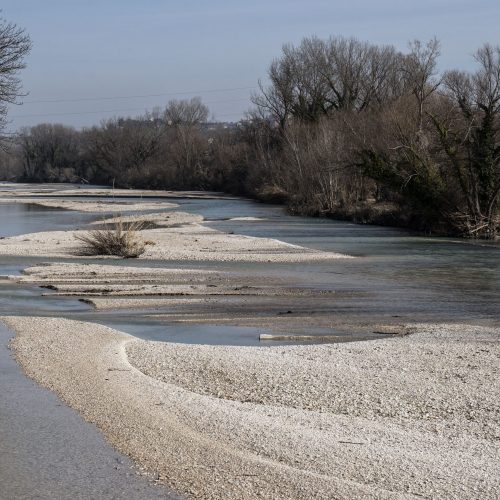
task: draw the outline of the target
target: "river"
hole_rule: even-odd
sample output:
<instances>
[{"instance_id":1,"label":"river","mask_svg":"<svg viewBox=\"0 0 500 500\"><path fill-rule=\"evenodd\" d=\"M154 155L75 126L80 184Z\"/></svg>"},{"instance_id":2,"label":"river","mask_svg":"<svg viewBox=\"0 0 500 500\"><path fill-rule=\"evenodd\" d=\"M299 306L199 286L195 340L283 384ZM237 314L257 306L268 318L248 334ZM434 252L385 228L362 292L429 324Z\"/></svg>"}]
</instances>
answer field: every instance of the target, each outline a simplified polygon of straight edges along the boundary
<instances>
[{"instance_id":1,"label":"river","mask_svg":"<svg viewBox=\"0 0 500 500\"><path fill-rule=\"evenodd\" d=\"M331 302L330 313L339 323L354 322L382 322L394 317L400 322L463 322L475 324L500 325L500 244L423 236L405 230L375 226L367 226L332 220L289 216L282 207L258 203L243 199L175 198L180 207L175 209L203 215L208 225L225 232L274 238L302 246L354 255L356 259L312 262L305 264L231 263L198 263L128 260L127 265L155 267L195 267L286 275L288 279L316 289L335 290L343 298ZM40 288L1 281L0 290L0 313L19 315L54 315L97 322L116 327L143 338L184 342L245 345L257 345L262 329L222 325L202 325L167 324L151 318L141 311L98 312L78 300L45 295ZM78 227L98 218L95 214L44 208L33 204L1 204L0 233L2 237L37 231L61 230ZM52 260L46 258L0 257L0 275L16 274L31 265ZM141 202L141 198L130 198L126 201ZM111 265L121 261L105 261Z\"/></svg>"}]
</instances>

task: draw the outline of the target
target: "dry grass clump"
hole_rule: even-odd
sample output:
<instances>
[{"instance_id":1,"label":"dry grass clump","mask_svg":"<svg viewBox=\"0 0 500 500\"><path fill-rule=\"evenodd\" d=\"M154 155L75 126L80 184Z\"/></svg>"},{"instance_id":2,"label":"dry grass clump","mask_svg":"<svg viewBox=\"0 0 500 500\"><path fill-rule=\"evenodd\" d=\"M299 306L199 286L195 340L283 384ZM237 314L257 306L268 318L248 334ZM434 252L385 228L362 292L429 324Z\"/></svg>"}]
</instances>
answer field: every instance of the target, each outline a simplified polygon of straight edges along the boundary
<instances>
[{"instance_id":1,"label":"dry grass clump","mask_svg":"<svg viewBox=\"0 0 500 500\"><path fill-rule=\"evenodd\" d=\"M90 231L84 235L77 235L76 238L84 244L81 252L85 255L93 256L104 255L112 255L127 258L135 258L144 253L146 244L138 234L144 227L144 223L140 221L128 223L124 223L121 217L115 224L105 224L104 228Z\"/></svg>"}]
</instances>

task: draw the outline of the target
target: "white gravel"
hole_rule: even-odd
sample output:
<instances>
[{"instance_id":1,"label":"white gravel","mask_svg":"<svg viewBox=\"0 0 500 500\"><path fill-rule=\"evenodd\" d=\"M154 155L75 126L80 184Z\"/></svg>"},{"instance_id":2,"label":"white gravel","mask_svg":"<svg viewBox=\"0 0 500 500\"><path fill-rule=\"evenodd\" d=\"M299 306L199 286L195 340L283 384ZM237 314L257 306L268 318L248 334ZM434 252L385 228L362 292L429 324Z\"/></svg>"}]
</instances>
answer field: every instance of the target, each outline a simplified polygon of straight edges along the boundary
<instances>
[{"instance_id":1,"label":"white gravel","mask_svg":"<svg viewBox=\"0 0 500 500\"><path fill-rule=\"evenodd\" d=\"M225 233L197 224L189 224L181 227L169 227L139 231L142 238L149 243L139 259L201 261L277 262L304 262L316 260L326 260L350 257L342 254L327 252L290 245L275 239L252 237ZM75 236L85 234L87 231L52 231L46 232L32 233L0 239L0 255L59 257L76 257L80 255L82 244Z\"/></svg>"},{"instance_id":2,"label":"white gravel","mask_svg":"<svg viewBox=\"0 0 500 500\"><path fill-rule=\"evenodd\" d=\"M500 486L499 384L500 330L462 325L419 325L416 334L384 340L344 344L266 348L205 346L146 342L98 325L53 318L9 318L5 322L18 333L12 345L16 356L28 375L57 393L103 431L110 442L179 491L200 498L417 498L497 499Z\"/></svg>"}]
</instances>

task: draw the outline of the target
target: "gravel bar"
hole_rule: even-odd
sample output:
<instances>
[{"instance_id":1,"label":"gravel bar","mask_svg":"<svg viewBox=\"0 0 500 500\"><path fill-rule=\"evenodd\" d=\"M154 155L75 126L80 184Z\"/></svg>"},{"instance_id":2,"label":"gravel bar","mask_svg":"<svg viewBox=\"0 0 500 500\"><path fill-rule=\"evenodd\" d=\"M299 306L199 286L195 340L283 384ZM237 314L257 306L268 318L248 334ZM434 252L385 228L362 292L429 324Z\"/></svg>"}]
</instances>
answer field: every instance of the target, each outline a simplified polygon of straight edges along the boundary
<instances>
[{"instance_id":1,"label":"gravel bar","mask_svg":"<svg viewBox=\"0 0 500 500\"><path fill-rule=\"evenodd\" d=\"M381 499L419 498L496 499L500 488L499 383L500 333L498 329L463 325L412 325L413 334L372 341L343 344L262 348L173 344L143 341L104 326L56 318L9 317L4 320L17 334L12 343L15 356L29 376L53 391L102 431L110 443L175 490L195 498L374 498Z\"/></svg>"}]
</instances>

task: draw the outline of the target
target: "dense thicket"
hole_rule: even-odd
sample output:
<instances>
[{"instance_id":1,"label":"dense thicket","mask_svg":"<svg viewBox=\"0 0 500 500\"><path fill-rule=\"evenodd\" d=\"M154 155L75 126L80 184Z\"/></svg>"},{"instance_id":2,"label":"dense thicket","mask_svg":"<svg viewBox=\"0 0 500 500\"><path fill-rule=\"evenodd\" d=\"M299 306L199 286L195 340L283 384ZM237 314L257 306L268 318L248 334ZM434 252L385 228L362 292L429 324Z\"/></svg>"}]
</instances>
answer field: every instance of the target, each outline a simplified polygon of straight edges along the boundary
<instances>
[{"instance_id":1,"label":"dense thicket","mask_svg":"<svg viewBox=\"0 0 500 500\"><path fill-rule=\"evenodd\" d=\"M376 46L353 39L333 38L325 40L305 38L299 46L285 45L282 53L269 67L267 85L260 84L260 91L253 96L254 108L239 125L207 124L209 112L200 100L172 101L163 110L134 119L114 119L80 132L61 125L44 124L21 131L11 148L11 155L0 158L4 177L28 181L60 181L104 183L127 187L221 190L286 203L292 212L350 218L359 221L404 225L427 231L491 238L498 234L500 223L500 47L484 46L475 53L477 72L452 71L437 74L438 41L412 42L406 55L386 46Z\"/></svg>"}]
</instances>

